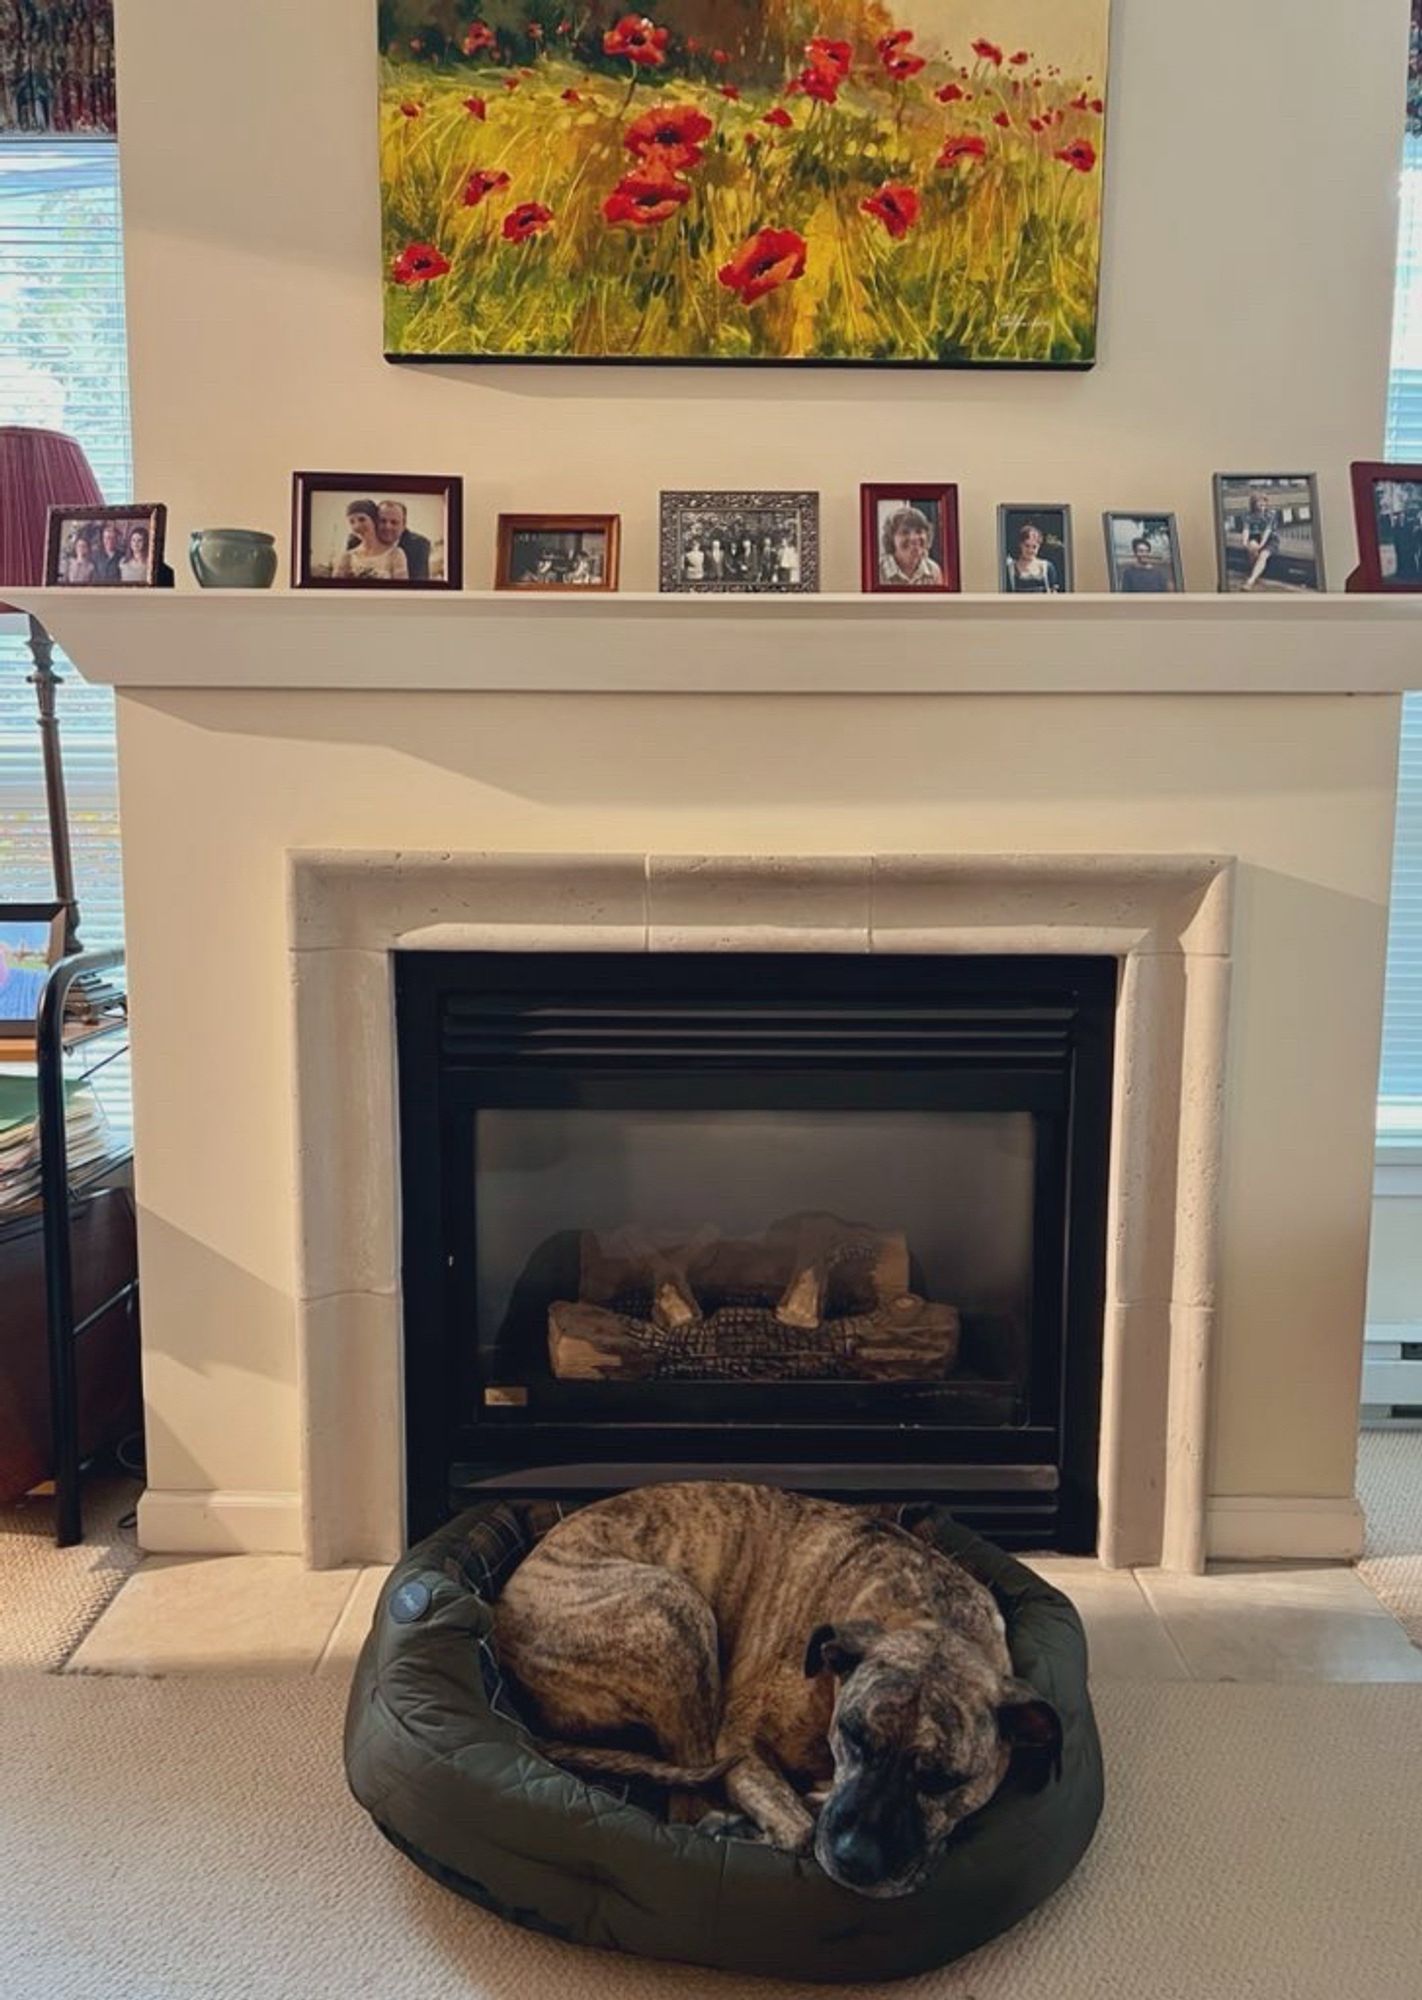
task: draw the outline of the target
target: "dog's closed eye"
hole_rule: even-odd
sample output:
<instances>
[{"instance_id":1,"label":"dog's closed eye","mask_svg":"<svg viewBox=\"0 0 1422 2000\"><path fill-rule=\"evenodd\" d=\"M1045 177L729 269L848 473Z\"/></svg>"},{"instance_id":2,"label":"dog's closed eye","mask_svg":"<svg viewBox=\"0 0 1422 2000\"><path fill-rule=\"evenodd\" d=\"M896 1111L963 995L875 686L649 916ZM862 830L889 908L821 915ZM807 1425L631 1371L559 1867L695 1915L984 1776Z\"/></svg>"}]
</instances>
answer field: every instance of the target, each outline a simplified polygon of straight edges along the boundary
<instances>
[{"instance_id":1,"label":"dog's closed eye","mask_svg":"<svg viewBox=\"0 0 1422 2000\"><path fill-rule=\"evenodd\" d=\"M964 1775L955 1772L949 1773L933 1770L922 1770L916 1777L916 1787L920 1794L930 1797L944 1796L953 1791L960 1789L968 1781Z\"/></svg>"}]
</instances>

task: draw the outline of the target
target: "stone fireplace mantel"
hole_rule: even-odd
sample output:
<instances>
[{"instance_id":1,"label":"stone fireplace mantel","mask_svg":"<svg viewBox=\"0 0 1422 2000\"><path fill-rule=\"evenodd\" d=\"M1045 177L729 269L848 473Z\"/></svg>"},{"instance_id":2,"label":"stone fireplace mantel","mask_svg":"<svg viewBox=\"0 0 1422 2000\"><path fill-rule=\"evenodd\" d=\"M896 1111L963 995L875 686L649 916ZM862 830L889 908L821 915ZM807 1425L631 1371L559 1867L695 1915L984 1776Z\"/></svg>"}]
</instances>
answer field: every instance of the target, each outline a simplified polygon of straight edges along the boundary
<instances>
[{"instance_id":1,"label":"stone fireplace mantel","mask_svg":"<svg viewBox=\"0 0 1422 2000\"><path fill-rule=\"evenodd\" d=\"M1198 1566L1207 1555L1348 1557L1361 1545L1353 1476L1401 691L1419 680L1422 601L1386 598L946 599L433 596L53 591L25 595L84 675L116 687L130 957L149 1482L139 1521L150 1550L301 1550L312 1563L390 1559L401 1543L400 1403L391 954L427 948L1111 953L1121 964L1100 1488L1103 1560Z\"/></svg>"}]
</instances>

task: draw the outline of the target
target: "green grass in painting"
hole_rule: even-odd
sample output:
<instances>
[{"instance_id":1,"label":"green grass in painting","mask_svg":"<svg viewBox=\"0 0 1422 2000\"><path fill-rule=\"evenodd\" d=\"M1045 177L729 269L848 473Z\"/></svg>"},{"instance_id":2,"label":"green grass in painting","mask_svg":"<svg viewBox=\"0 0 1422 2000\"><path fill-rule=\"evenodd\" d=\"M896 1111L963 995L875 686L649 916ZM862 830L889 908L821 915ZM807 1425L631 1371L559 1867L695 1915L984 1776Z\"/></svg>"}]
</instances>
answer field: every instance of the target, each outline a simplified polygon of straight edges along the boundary
<instances>
[{"instance_id":1,"label":"green grass in painting","mask_svg":"<svg viewBox=\"0 0 1422 2000\"><path fill-rule=\"evenodd\" d=\"M387 351L397 354L833 359L992 363L1082 363L1093 359L1100 215L1102 120L1080 81L977 62L968 72L937 61L901 84L870 60L856 63L832 104L759 86L672 76L598 74L551 52L522 67L452 59L440 65L384 60L381 113ZM629 123L653 107L693 105L713 122L695 163L674 170L692 193L650 227L609 224L602 204L637 162L623 144ZM717 275L761 228L796 232L804 243L803 272L748 304ZM862 204L885 186L913 189L920 207L900 238ZM450 268L432 280L400 284L388 274L410 245L431 245ZM542 204L553 220L522 241L505 237L505 218L524 203ZM465 192L476 169L509 178L472 205ZM939 166L946 140L980 141L985 150ZM793 121L788 130L764 121L778 106ZM964 96L944 103L934 94L957 83ZM482 120L466 107L471 95L485 104Z\"/></svg>"}]
</instances>

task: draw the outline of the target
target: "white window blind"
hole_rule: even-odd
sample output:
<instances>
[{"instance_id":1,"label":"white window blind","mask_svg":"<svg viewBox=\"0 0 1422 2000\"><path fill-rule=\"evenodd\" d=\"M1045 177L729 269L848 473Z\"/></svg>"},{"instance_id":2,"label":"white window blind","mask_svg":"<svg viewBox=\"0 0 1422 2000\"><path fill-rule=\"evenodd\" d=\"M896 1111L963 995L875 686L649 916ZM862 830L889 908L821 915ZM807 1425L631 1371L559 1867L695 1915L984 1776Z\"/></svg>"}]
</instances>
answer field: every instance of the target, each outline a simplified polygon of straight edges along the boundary
<instances>
[{"instance_id":1,"label":"white window blind","mask_svg":"<svg viewBox=\"0 0 1422 2000\"><path fill-rule=\"evenodd\" d=\"M109 503L131 499L131 447L125 338L117 148L113 140L0 140L0 423L32 424L66 431L80 440ZM123 933L112 690L88 684L56 653L56 668L65 678L57 697L83 943L93 947L119 941ZM24 621L0 615L0 900L48 899L53 888L37 716Z\"/></svg>"}]
</instances>

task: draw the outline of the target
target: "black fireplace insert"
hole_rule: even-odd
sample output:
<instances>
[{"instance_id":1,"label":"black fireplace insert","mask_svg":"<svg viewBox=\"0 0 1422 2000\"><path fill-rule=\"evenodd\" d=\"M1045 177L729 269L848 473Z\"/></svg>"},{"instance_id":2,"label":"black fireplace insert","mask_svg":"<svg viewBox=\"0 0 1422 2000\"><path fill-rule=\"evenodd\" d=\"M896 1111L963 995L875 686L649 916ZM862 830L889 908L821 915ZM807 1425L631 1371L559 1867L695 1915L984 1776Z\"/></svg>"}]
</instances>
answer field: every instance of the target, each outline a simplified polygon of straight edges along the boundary
<instances>
[{"instance_id":1,"label":"black fireplace insert","mask_svg":"<svg viewBox=\"0 0 1422 2000\"><path fill-rule=\"evenodd\" d=\"M474 1499L498 1493L587 1495L664 1477L763 1478L846 1498L934 1497L1001 1542L1084 1552L1094 1547L1115 961L1095 958L847 955L408 953L396 957L408 1529L413 1540Z\"/></svg>"}]
</instances>

